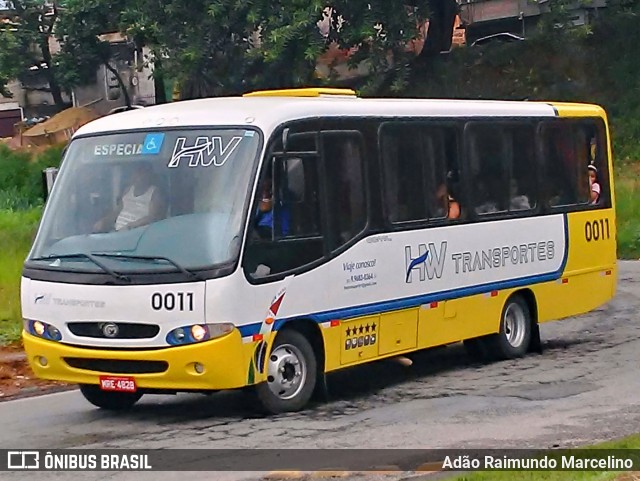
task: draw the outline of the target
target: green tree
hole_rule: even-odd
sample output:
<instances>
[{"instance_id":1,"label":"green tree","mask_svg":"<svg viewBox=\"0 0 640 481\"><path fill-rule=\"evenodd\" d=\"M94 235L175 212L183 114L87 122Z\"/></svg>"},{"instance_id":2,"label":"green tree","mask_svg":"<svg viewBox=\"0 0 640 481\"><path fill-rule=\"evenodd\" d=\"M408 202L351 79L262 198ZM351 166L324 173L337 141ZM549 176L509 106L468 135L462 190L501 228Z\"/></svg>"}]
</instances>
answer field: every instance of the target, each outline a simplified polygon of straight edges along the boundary
<instances>
[{"instance_id":1,"label":"green tree","mask_svg":"<svg viewBox=\"0 0 640 481\"><path fill-rule=\"evenodd\" d=\"M328 48L331 39L327 34L328 16L325 2L321 0L281 0L269 1L263 0L254 3L254 7L249 16L249 25L254 41L247 53L250 66L246 83L249 88L281 88L318 85L322 82L316 77L316 67L318 59Z\"/></svg>"},{"instance_id":2,"label":"green tree","mask_svg":"<svg viewBox=\"0 0 640 481\"><path fill-rule=\"evenodd\" d=\"M60 68L62 82L66 88L70 89L76 86L95 82L97 68L102 65L116 78L127 106L131 106L131 101L129 93L120 73L111 60L117 60L117 56L111 44L105 40L101 40L100 35L106 33L118 31L123 13L128 0L65 0L64 9L56 27L56 35L61 45L61 51L57 58Z\"/></svg>"},{"instance_id":3,"label":"green tree","mask_svg":"<svg viewBox=\"0 0 640 481\"><path fill-rule=\"evenodd\" d=\"M7 84L14 79L15 79L25 70L26 66L24 60L24 56L15 54L20 50L20 40L14 31L6 25L4 29L0 30L0 94L6 97L11 97L12 94L7 90Z\"/></svg>"},{"instance_id":4,"label":"green tree","mask_svg":"<svg viewBox=\"0 0 640 481\"><path fill-rule=\"evenodd\" d=\"M127 3L121 25L126 33L151 48L154 59L160 59L164 71L180 84L182 98L192 98L233 93L241 90L247 66L246 54L251 45L248 17L252 2L230 1L191 0L188 4L180 0L134 0Z\"/></svg>"},{"instance_id":5,"label":"green tree","mask_svg":"<svg viewBox=\"0 0 640 481\"><path fill-rule=\"evenodd\" d=\"M56 105L61 108L65 106L60 85L57 78L57 66L50 48L50 41L54 35L54 26L59 16L58 3L54 1L40 0L12 0L8 2L9 11L0 27L0 93L4 96L11 96L5 87L10 80L25 78L28 72L40 72L48 83L47 91L50 92Z\"/></svg>"},{"instance_id":6,"label":"green tree","mask_svg":"<svg viewBox=\"0 0 640 481\"><path fill-rule=\"evenodd\" d=\"M272 88L322 84L315 74L318 58L334 43L355 53L350 60L353 67L366 61L371 73L367 86L371 92L389 85L396 91L405 86L411 66L424 60L425 55L417 58L407 47L411 41L420 38L420 28L426 20L431 2L455 5L455 0L411 0L399 3L386 0L337 0L330 2L319 0L191 0L187 6L182 0L130 0L122 20L122 28L132 36L150 46L156 59L161 59L164 72L179 82L183 99L214 95L235 94L258 88ZM442 50L443 37L446 45L448 23L453 24L452 8L441 8L429 32L434 34L425 52Z\"/></svg>"},{"instance_id":7,"label":"green tree","mask_svg":"<svg viewBox=\"0 0 640 481\"><path fill-rule=\"evenodd\" d=\"M351 49L354 53L350 58L351 65L355 66L363 62L368 64L371 74L365 86L365 92L375 92L381 89L401 90L406 84L412 66L416 60L415 53L408 49L410 42L420 37L420 28L428 17L428 1L398 2L359 0L337 0L330 12L330 38L344 49Z\"/></svg>"}]
</instances>

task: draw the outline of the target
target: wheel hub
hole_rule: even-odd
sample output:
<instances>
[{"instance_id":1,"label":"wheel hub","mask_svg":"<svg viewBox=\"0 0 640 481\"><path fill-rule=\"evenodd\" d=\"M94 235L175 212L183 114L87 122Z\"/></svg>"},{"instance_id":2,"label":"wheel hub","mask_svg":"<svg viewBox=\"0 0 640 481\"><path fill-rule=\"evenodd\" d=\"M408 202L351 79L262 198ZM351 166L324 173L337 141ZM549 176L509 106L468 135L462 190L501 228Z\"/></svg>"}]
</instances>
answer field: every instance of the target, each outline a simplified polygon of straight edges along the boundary
<instances>
[{"instance_id":1,"label":"wheel hub","mask_svg":"<svg viewBox=\"0 0 640 481\"><path fill-rule=\"evenodd\" d=\"M293 345L285 344L276 347L270 356L268 366L267 375L268 373L267 382L270 390L281 399L290 399L296 396L300 391L305 383L307 372L307 367L301 352Z\"/></svg>"},{"instance_id":2,"label":"wheel hub","mask_svg":"<svg viewBox=\"0 0 640 481\"><path fill-rule=\"evenodd\" d=\"M507 308L505 313L504 328L506 340L514 348L520 347L524 340L526 331L526 325L527 319L522 307L517 304L510 304Z\"/></svg>"}]
</instances>

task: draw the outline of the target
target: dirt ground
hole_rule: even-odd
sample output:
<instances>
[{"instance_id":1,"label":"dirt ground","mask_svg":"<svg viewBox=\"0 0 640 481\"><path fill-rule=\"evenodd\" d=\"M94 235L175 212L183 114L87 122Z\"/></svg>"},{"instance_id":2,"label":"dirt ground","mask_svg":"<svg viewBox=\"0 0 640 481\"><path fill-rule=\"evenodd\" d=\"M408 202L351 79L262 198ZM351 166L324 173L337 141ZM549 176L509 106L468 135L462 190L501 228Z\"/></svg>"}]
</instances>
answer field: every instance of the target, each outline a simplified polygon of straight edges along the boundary
<instances>
[{"instance_id":1,"label":"dirt ground","mask_svg":"<svg viewBox=\"0 0 640 481\"><path fill-rule=\"evenodd\" d=\"M640 481L640 470L639 472L635 472L625 473L619 476L615 481Z\"/></svg>"},{"instance_id":2,"label":"dirt ground","mask_svg":"<svg viewBox=\"0 0 640 481\"><path fill-rule=\"evenodd\" d=\"M24 351L20 345L15 344L7 346L0 346L0 402L6 400L37 395L48 392L71 389L73 386L52 381L37 379L28 365Z\"/></svg>"}]
</instances>

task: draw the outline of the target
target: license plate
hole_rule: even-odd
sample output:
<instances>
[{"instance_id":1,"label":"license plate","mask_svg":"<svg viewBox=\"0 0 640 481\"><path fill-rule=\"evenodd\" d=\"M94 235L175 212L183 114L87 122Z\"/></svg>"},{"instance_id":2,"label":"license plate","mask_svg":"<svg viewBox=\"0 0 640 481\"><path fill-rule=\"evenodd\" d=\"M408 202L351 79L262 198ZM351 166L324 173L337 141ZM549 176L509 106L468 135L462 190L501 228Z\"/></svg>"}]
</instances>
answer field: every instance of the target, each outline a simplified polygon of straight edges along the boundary
<instances>
[{"instance_id":1,"label":"license plate","mask_svg":"<svg viewBox=\"0 0 640 481\"><path fill-rule=\"evenodd\" d=\"M133 377L114 376L100 376L100 386L101 390L105 391L128 392L136 392L137 388L135 380Z\"/></svg>"}]
</instances>

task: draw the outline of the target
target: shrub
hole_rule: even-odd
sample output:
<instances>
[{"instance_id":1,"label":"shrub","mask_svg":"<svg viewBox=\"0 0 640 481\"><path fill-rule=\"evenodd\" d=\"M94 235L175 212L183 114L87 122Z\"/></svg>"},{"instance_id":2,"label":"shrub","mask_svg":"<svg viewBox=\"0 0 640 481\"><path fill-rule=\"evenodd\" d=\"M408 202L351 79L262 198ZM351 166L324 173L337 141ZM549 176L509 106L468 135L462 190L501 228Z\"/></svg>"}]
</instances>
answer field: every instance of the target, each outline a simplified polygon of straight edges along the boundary
<instances>
[{"instance_id":1,"label":"shrub","mask_svg":"<svg viewBox=\"0 0 640 481\"><path fill-rule=\"evenodd\" d=\"M0 209L11 210L20 210L41 205L43 201L42 170L47 167L59 167L63 146L55 146L35 155L27 152L13 151L0 144Z\"/></svg>"}]
</instances>

